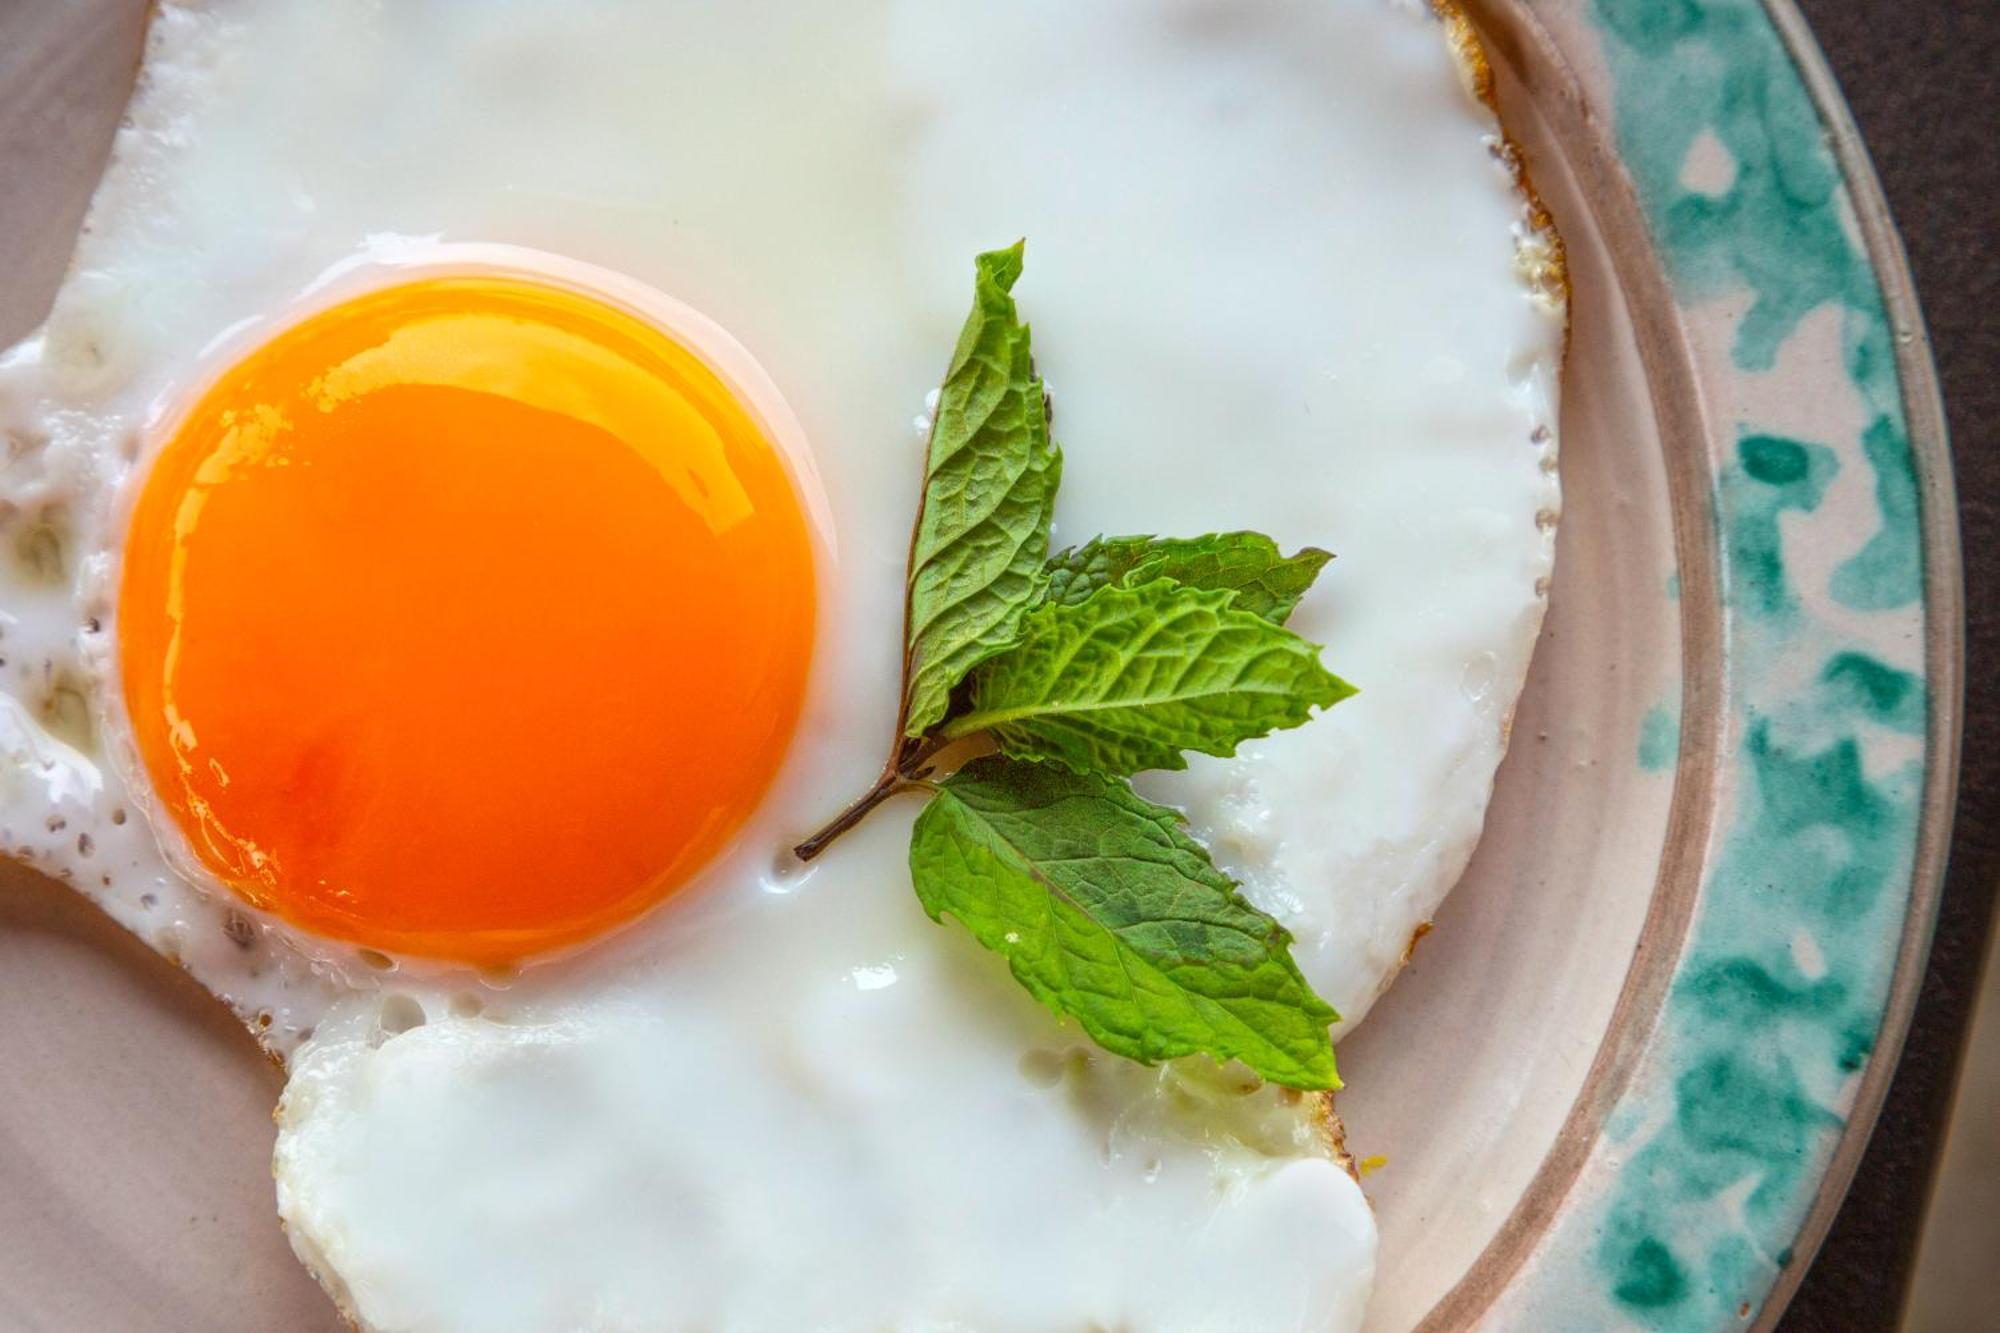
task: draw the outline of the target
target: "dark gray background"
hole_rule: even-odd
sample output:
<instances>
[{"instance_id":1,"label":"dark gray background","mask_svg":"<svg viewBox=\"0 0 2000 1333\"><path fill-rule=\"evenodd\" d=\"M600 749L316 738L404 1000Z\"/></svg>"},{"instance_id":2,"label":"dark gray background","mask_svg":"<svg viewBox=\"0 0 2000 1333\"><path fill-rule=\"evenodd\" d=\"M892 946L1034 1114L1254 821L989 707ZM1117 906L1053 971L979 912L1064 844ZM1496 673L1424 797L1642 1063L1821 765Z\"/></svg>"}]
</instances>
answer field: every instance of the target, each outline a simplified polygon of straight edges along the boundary
<instances>
[{"instance_id":1,"label":"dark gray background","mask_svg":"<svg viewBox=\"0 0 2000 1333\"><path fill-rule=\"evenodd\" d=\"M1965 554L1969 642L1961 798L1947 883L1928 972L1901 1064L1848 1201L1780 1327L1787 1333L1865 1333L1896 1328L1979 977L2000 874L2000 760L2000 605L1995 576L2000 557L2000 451L1993 422L2000 416L2000 318L2000 267L1995 254L1995 218L2000 215L2000 4L1982 0L1799 0L1854 111L1906 243L1943 383L1955 459ZM2000 1301L1989 1327L2000 1328Z\"/></svg>"}]
</instances>

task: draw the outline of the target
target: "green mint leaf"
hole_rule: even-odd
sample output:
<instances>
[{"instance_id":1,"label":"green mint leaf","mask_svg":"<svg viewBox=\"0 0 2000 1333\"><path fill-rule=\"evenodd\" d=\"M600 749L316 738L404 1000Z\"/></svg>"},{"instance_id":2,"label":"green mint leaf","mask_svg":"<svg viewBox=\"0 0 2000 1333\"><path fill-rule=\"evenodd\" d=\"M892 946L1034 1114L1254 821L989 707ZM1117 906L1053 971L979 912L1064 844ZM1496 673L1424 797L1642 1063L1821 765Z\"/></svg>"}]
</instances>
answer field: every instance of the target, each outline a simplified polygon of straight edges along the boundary
<instances>
[{"instance_id":1,"label":"green mint leaf","mask_svg":"<svg viewBox=\"0 0 2000 1333\"><path fill-rule=\"evenodd\" d=\"M1024 611L1043 595L1051 512L1060 476L1060 451L1051 443L1046 395L1032 367L1030 329L1019 321L1010 292L1022 269L1023 245L981 255L976 259L975 301L941 385L928 450L923 496L912 544L908 589L904 735L920 738L947 713L951 690L973 666L1015 641Z\"/></svg>"},{"instance_id":2,"label":"green mint leaf","mask_svg":"<svg viewBox=\"0 0 2000 1333\"><path fill-rule=\"evenodd\" d=\"M1079 603L1099 588L1116 583L1130 587L1164 577L1194 588L1227 590L1235 594L1234 605L1279 625L1287 620L1332 554L1309 546L1286 558L1271 538L1259 533L1238 531L1185 539L1137 536L1096 538L1080 547L1067 549L1050 558L1047 600L1067 604Z\"/></svg>"},{"instance_id":3,"label":"green mint leaf","mask_svg":"<svg viewBox=\"0 0 2000 1333\"><path fill-rule=\"evenodd\" d=\"M1043 603L1022 619L1020 641L978 667L970 678L969 707L946 724L941 733L953 739L986 731L1004 752L1018 757L1053 760L1073 769L1113 774L1186 767L1182 750L1229 756L1242 741L1305 722L1314 707L1328 707L1355 692L1320 664L1317 647L1278 625L1233 605L1231 592L1194 589L1162 578L1136 587L1103 586L1078 603Z\"/></svg>"},{"instance_id":4,"label":"green mint leaf","mask_svg":"<svg viewBox=\"0 0 2000 1333\"><path fill-rule=\"evenodd\" d=\"M1306 1090L1339 1087L1328 1027L1338 1016L1307 984L1289 954L1291 936L1279 923L1250 904L1182 829L1176 811L1142 800L1121 780L991 757L975 761L946 781L915 823L910 855L915 892L934 921L951 914L984 946L1006 958L1016 979L1050 1010L1076 1019L1097 1043L1115 1054L1148 1063L1203 1051L1219 1060L1238 1059L1269 1081Z\"/></svg>"}]
</instances>

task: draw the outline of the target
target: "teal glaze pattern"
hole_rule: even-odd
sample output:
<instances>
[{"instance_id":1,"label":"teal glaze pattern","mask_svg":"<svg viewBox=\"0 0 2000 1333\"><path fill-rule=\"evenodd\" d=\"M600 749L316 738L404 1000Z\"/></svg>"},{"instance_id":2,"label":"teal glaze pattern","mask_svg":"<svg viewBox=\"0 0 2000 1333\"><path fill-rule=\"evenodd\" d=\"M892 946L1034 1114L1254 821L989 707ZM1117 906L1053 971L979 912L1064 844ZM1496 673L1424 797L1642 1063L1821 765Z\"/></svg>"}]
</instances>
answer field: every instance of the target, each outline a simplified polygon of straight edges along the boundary
<instances>
[{"instance_id":1,"label":"teal glaze pattern","mask_svg":"<svg viewBox=\"0 0 2000 1333\"><path fill-rule=\"evenodd\" d=\"M1746 434L1737 443L1738 460L1722 471L1716 508L1729 520L1719 524L1725 549L1725 578L1733 581L1732 601L1746 615L1761 619L1794 617L1799 606L1785 569L1779 519L1785 511L1814 512L1839 465L1834 451L1821 445L1764 434Z\"/></svg>"},{"instance_id":2,"label":"teal glaze pattern","mask_svg":"<svg viewBox=\"0 0 2000 1333\"><path fill-rule=\"evenodd\" d=\"M1840 652L1828 661L1822 673L1821 682L1834 688L1839 700L1835 705L1853 715L1871 720L1908 735L1922 735L1928 716L1922 680L1916 674L1895 668L1859 651Z\"/></svg>"},{"instance_id":3,"label":"teal glaze pattern","mask_svg":"<svg viewBox=\"0 0 2000 1333\"><path fill-rule=\"evenodd\" d=\"M1753 301L1737 329L1734 360L1745 372L1767 372L1803 317L1830 303L1843 308L1846 369L1872 415L1861 442L1873 475L1882 524L1869 543L1835 574L1832 591L1842 604L1864 611L1912 605L1921 597L1921 557L1915 473L1903 419L1891 330L1868 257L1851 235L1847 200L1817 112L1762 7L1751 0L1597 0L1594 9L1614 78L1620 148L1684 304L1746 288ZM1702 135L1711 135L1730 156L1734 176L1719 195L1691 189L1680 180L1688 154Z\"/></svg>"},{"instance_id":4,"label":"teal glaze pattern","mask_svg":"<svg viewBox=\"0 0 2000 1333\"><path fill-rule=\"evenodd\" d=\"M1641 720L1637 762L1644 771L1661 772L1672 768L1676 764L1680 734L1679 716L1675 708L1666 702L1652 706Z\"/></svg>"},{"instance_id":5,"label":"teal glaze pattern","mask_svg":"<svg viewBox=\"0 0 2000 1333\"><path fill-rule=\"evenodd\" d=\"M1722 828L1657 1033L1608 1123L1605 1137L1512 1309L1521 1328L1711 1330L1740 1327L1766 1303L1812 1204L1882 1022L1907 903L1925 768L1926 687L1917 663L1884 661L1879 645L1923 643L1921 515L1889 320L1819 116L1768 15L1754 0L1589 0L1612 85L1619 144L1681 307L1713 323L1734 302L1729 358L1747 385L1773 373L1809 318L1837 318L1843 371L1857 404L1855 429L1807 439L1753 419L1735 422L1733 450L1717 459L1714 503L1728 644L1726 737L1733 750ZM1637 760L1647 770L1670 764L1679 718L1662 705L1643 720ZM1829 494L1839 481L1872 500L1872 530L1856 548L1854 509L1830 515Z\"/></svg>"}]
</instances>

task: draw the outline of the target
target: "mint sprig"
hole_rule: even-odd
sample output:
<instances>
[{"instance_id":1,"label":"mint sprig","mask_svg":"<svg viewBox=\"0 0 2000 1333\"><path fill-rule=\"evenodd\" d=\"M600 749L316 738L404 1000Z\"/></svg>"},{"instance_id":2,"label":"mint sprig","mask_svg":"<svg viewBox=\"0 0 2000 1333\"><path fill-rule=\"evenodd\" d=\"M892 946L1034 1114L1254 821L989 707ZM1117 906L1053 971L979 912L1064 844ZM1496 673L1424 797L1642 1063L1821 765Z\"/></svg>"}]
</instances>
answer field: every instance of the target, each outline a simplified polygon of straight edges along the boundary
<instances>
[{"instance_id":1,"label":"mint sprig","mask_svg":"<svg viewBox=\"0 0 2000 1333\"><path fill-rule=\"evenodd\" d=\"M1275 541L1261 533L1237 531L1189 539L1136 536L1096 538L1082 546L1057 553L1050 558L1048 601L1074 605L1108 584L1132 586L1164 577L1193 588L1226 590L1234 594L1234 605L1282 626L1332 555L1311 546L1290 557L1282 555Z\"/></svg>"},{"instance_id":2,"label":"mint sprig","mask_svg":"<svg viewBox=\"0 0 2000 1333\"><path fill-rule=\"evenodd\" d=\"M1283 625L1330 556L1313 547L1287 557L1261 533L1101 538L1050 557L1049 530L1062 457L1049 432L1048 401L1012 296L1025 253L1019 244L976 258L974 303L941 385L928 446L906 586L904 647L896 729L881 775L859 799L794 851L809 861L888 797L919 789L932 796L912 831L912 885L932 919L957 918L1048 1009L1076 1021L1104 1049L1145 1063L1196 1053L1240 1061L1271 1082L1312 1090L1339 1086L1328 1029L1338 1017L1299 974L1284 927L1248 902L1171 810L1140 798L1125 779L1140 770L1185 768L1184 751L1228 756L1242 741L1298 725L1355 691L1320 665L1319 650Z\"/></svg>"},{"instance_id":3,"label":"mint sprig","mask_svg":"<svg viewBox=\"0 0 2000 1333\"><path fill-rule=\"evenodd\" d=\"M1331 706L1354 691L1319 664L1318 648L1278 625L1233 605L1233 593L1192 588L1163 577L1132 587L1108 584L1076 603L1047 602L1024 617L1017 642L970 673L968 706L941 726L940 736L956 740L985 732L1007 755L1057 761L1077 771L1125 775L1149 769L1184 769L1183 751L1229 756L1241 741L1306 722L1313 708Z\"/></svg>"},{"instance_id":4,"label":"mint sprig","mask_svg":"<svg viewBox=\"0 0 2000 1333\"><path fill-rule=\"evenodd\" d=\"M1032 366L1029 328L1019 321L1010 292L1022 269L1023 245L981 255L976 262L975 302L941 386L928 445L924 488L914 533L907 588L906 671L902 733L918 740L946 713L951 689L971 667L1015 641L1022 616L1045 589L1050 524L1061 467L1060 450L1050 442L1048 400Z\"/></svg>"},{"instance_id":5,"label":"mint sprig","mask_svg":"<svg viewBox=\"0 0 2000 1333\"><path fill-rule=\"evenodd\" d=\"M1020 983L1053 1012L1075 1018L1099 1046L1146 1063L1199 1052L1239 1059L1275 1081L1305 1087L1333 1087L1336 1070L1326 1031L1337 1015L1308 986L1289 954L1290 935L1275 920L1250 905L1182 828L1179 813L1141 799L1121 780L991 756L974 760L945 781L916 821L909 853L919 900L934 920L950 913L985 946L1005 958Z\"/></svg>"}]
</instances>

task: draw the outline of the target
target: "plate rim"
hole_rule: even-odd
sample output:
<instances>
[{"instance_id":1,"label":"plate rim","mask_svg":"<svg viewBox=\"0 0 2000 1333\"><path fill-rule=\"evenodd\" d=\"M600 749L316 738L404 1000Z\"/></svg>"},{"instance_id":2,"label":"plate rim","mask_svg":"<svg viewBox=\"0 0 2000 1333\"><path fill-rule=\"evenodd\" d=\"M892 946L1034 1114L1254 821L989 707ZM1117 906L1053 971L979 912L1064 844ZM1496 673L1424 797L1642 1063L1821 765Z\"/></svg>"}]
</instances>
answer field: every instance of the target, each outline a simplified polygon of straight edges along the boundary
<instances>
[{"instance_id":1,"label":"plate rim","mask_svg":"<svg viewBox=\"0 0 2000 1333\"><path fill-rule=\"evenodd\" d=\"M1755 1283L1734 1324L1762 1331L1776 1325L1832 1225L1876 1126L1919 995L1941 896L1957 794L1964 663L1963 579L1954 478L1941 390L1912 274L1872 162L1838 85L1794 0L1689 0L1703 17L1724 10L1766 24L1808 101L1858 232L1854 246L1876 288L1893 338L1897 399L1918 506L1914 531L1920 545L1922 666L1926 704L1922 779L1909 855L1888 885L1903 913L1872 1042L1837 1135L1802 1187L1808 1200L1768 1281ZM1682 748L1669 820L1693 846L1692 885L1665 863L1649 900L1644 942L1625 974L1615 1011L1548 1155L1497 1231L1418 1326L1422 1333L1479 1325L1531 1278L1562 1295L1569 1264L1551 1258L1548 1242L1560 1231L1571 1252L1589 1247L1576 1235L1594 1223L1576 1203L1589 1157L1664 1024L1668 992L1683 975L1693 917L1708 893L1708 873L1719 852L1706 838L1688 838L1685 824L1713 825L1719 814L1709 779L1738 760L1711 747L1736 683L1715 702L1699 699L1704 683L1690 670L1682 684ZM1586 132L1577 137L1590 167L1602 168L1613 219L1634 225L1631 235L1606 238L1646 252L1636 269L1621 264L1621 278L1664 296L1667 311L1682 314L1679 289L1603 101L1615 90L1615 75L1583 76L1552 26L1609 42L1604 0L1471 0L1466 6L1492 49L1496 30L1522 33L1563 85L1549 92ZM1691 465L1705 484L1675 478L1673 502L1683 574L1691 556L1710 560L1720 539L1715 467L1705 446ZM1693 410L1703 443L1715 438L1700 393L1675 403L1653 394L1665 438L1675 416ZM1684 336L1666 339L1664 366L1648 359L1648 375L1703 375ZM1704 635L1700 586L1679 605L1684 643ZM1672 861L1677 837L1669 836L1665 861ZM1510 19L1495 24L1495 7L1504 7ZM1669 472L1684 463L1668 450Z\"/></svg>"},{"instance_id":2,"label":"plate rim","mask_svg":"<svg viewBox=\"0 0 2000 1333\"><path fill-rule=\"evenodd\" d=\"M1795 0L1763 0L1764 8L1819 116L1861 230L1863 246L1892 325L1910 336L1897 340L1897 371L1907 439L1921 498L1918 528L1923 547L1924 667L1929 699L1925 741L1926 768L1904 921L1879 1034L1851 1110L1794 1243L1800 1260L1781 1269L1753 1328L1773 1328L1811 1266L1845 1198L1877 1125L1916 1008L1936 926L1955 815L1961 750L1965 647L1962 550L1954 466L1939 377L1912 270L1876 168L1832 69Z\"/></svg>"}]
</instances>

